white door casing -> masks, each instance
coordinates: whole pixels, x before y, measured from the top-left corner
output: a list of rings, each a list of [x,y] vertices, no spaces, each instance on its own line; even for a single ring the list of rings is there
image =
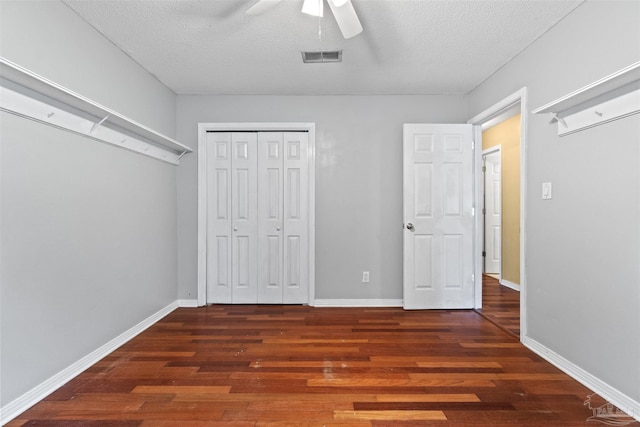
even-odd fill
[[[224,170],[231,167],[223,161],[215,161],[213,136],[233,132],[302,132],[307,135],[306,146],[306,176],[301,188],[301,203],[306,203],[306,229],[302,240],[307,242],[300,252],[307,255],[301,264],[301,285],[305,288],[296,291],[307,296],[307,300],[302,302],[314,306],[315,300],[315,123],[307,122],[231,122],[227,123],[198,123],[198,173],[197,266],[197,306],[203,306],[212,301],[215,289],[216,299],[222,303],[231,303],[230,283],[231,261],[230,255],[231,249],[229,238],[216,241],[213,224],[231,220],[227,218],[218,219],[209,212],[214,212],[218,195],[216,189],[218,185],[216,178],[211,178],[211,171],[220,168],[219,175],[227,178],[226,184],[221,182],[220,187],[230,192],[230,169],[225,176]],[[220,258],[221,269],[212,269],[212,263],[216,256]],[[209,278],[218,280],[219,285],[214,284]],[[229,154],[231,147],[226,147]],[[223,251],[216,251],[219,246]],[[226,200],[221,195],[220,200]]]
[[[528,91],[525,86],[504,98],[467,121],[478,129],[499,123],[516,114],[520,113],[520,205],[520,293],[520,329],[523,343],[528,332],[527,317],[527,292],[528,294],[526,261],[527,235],[527,178],[528,114],[524,113],[528,111]],[[482,250],[481,245],[475,252],[476,262],[475,309],[482,309]],[[477,200],[481,200],[483,191],[481,170],[478,166],[476,173],[477,191]],[[477,164],[481,167],[481,153],[477,152]],[[478,224],[477,229],[481,230],[482,224]],[[477,216],[477,222],[482,217]]]
[[[485,254],[484,261],[484,273],[501,274],[501,268],[502,216],[501,218],[502,204],[501,161],[501,150],[498,148],[483,155],[483,163],[485,190],[484,197],[484,250]]]
[[[403,131],[403,212],[404,219],[403,255],[403,293],[405,309],[441,309],[472,308],[474,304],[474,217],[473,126],[464,124],[405,124]]]
[[[310,237],[309,191],[309,165],[310,149],[308,132],[206,132],[205,141],[200,147],[206,154],[206,191],[207,204],[206,277],[207,303],[307,303],[309,299],[310,252],[308,248]]]

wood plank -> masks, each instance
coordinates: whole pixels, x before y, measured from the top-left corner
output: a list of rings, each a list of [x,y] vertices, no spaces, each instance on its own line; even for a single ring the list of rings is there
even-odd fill
[[[219,420],[212,421],[210,420],[181,420],[179,427],[255,427],[256,425],[254,421],[229,421],[227,422]],[[176,422],[173,420],[143,420],[139,427],[176,427]]]
[[[503,367],[500,363],[491,361],[434,361],[430,362],[418,362],[416,363],[418,367],[433,368],[497,368],[499,369]]]
[[[335,419],[356,419],[377,420],[400,421],[406,420],[435,421],[433,420],[442,421],[447,419],[445,415],[442,411],[418,411],[406,410],[370,411],[365,410],[361,411],[335,411]]]
[[[468,343],[460,343],[460,346],[464,348],[520,348],[520,344],[518,343],[506,342],[508,343],[501,342],[489,343],[485,343],[472,342]]]
[[[338,379],[334,378],[314,379],[308,380],[307,384],[311,387],[323,386],[342,387],[435,387],[495,387],[495,384],[490,380],[485,380],[481,379],[475,380],[469,380],[462,378],[446,379],[440,378],[437,374],[431,378],[401,379],[375,378],[346,378]]]
[[[255,427],[318,427],[318,420],[298,420],[293,423],[289,421],[260,421],[256,422]],[[323,427],[372,427],[371,421],[367,420],[322,420],[321,425]]]
[[[212,394],[226,393],[230,392],[231,387],[227,386],[136,386],[130,393],[159,394],[183,394],[187,393],[191,394],[196,393],[214,393]]]
[[[406,394],[383,394],[376,396],[376,401],[381,402],[480,402],[479,397],[475,394],[416,394],[412,395]]]
[[[437,379],[448,380],[461,380],[465,379],[472,380],[510,380],[526,381],[533,380],[537,381],[546,380],[561,380],[566,378],[565,374],[557,373],[460,373],[448,373],[428,374],[412,373],[408,376],[413,380],[433,380]]]

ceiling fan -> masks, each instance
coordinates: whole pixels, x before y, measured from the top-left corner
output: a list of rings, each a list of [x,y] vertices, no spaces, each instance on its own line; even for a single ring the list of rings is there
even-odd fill
[[[363,29],[353,6],[350,0],[326,0],[345,39],[351,38],[361,33]],[[283,0],[256,0],[258,1],[246,10],[246,13],[250,15],[258,15],[266,11],[281,2]],[[304,0],[302,12],[310,15],[322,17],[323,13],[324,0]]]

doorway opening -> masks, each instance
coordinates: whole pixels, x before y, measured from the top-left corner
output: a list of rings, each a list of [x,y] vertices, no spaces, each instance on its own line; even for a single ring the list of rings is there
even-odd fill
[[[482,159],[483,191],[484,195],[482,206],[483,228],[483,250],[482,254],[483,258],[483,274],[498,280],[501,280],[502,217],[502,156],[501,145],[482,150]]]
[[[485,317],[504,329],[521,337],[526,336],[526,285],[525,252],[526,230],[525,224],[526,180],[526,88],[522,88],[467,122],[482,127],[482,150],[478,150],[476,162],[480,165],[476,179],[477,200],[491,203],[483,222],[483,226],[478,227],[479,239],[482,243],[476,255],[477,264],[482,266],[482,275],[476,281],[475,297],[476,301],[475,308]],[[500,163],[496,166],[495,159],[495,153],[499,153]],[[488,172],[483,173],[483,160]],[[487,182],[489,188],[485,188],[485,177]],[[500,212],[499,218],[494,212]]]

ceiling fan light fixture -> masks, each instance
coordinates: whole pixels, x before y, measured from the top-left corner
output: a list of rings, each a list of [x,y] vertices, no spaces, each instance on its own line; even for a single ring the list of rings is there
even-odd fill
[[[334,6],[339,7],[343,6],[348,0],[329,0],[327,1],[331,2]]]
[[[245,11],[246,14],[251,15],[258,15],[270,9],[282,1],[283,0],[258,0],[250,7]]]
[[[363,29],[356,12],[350,0],[328,0],[330,8],[345,39],[349,39],[361,33]],[[342,6],[337,6],[335,2],[339,3],[342,2]]]
[[[361,33],[363,29],[351,0],[327,0],[332,13],[342,34],[345,39],[349,39]],[[245,12],[250,15],[258,15],[270,9],[283,0],[255,0],[252,6]],[[324,0],[304,0],[302,10],[303,13],[319,17],[323,17]]]
[[[323,17],[323,4],[324,0],[304,0],[302,9],[302,13],[308,14],[309,15],[319,17]]]
[[[301,51],[303,62],[306,63],[322,63],[341,62],[342,58],[342,50],[338,50],[330,51],[325,50],[323,51]]]

